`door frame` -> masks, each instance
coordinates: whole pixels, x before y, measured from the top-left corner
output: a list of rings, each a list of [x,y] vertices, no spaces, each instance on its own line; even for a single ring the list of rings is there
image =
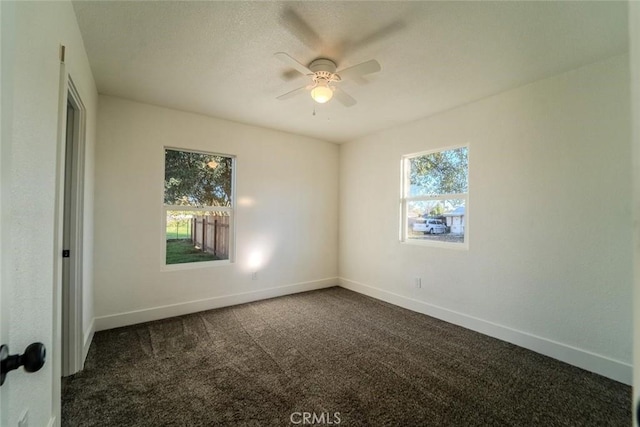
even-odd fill
[[[84,360],[83,324],[83,236],[84,196],[85,146],[86,124],[86,109],[72,78],[67,71],[64,62],[64,46],[61,46],[59,113],[59,129],[57,154],[56,213],[55,257],[56,263],[57,301],[54,308],[58,325],[54,331],[54,336],[60,345],[58,353],[60,364],[60,376],[72,375],[82,369]],[[66,169],[71,166],[71,175],[69,213],[71,226],[68,231],[64,228],[65,218],[65,189]],[[67,123],[67,103],[72,105],[75,112],[71,138],[68,138]],[[66,152],[68,143],[72,144],[72,152],[71,165],[68,165]],[[72,252],[70,258],[63,258],[62,253],[66,248]],[[63,247],[65,240],[65,231],[68,232],[69,247]]]
[[[633,342],[634,353],[633,358],[633,397],[632,404],[633,426],[640,427],[640,119],[638,115],[640,111],[640,73],[640,4],[633,1],[628,1],[629,19],[629,53],[631,100],[631,134],[632,168],[633,176],[632,180],[633,220],[633,235],[634,239],[633,252],[634,283],[633,290],[633,311],[634,315]]]

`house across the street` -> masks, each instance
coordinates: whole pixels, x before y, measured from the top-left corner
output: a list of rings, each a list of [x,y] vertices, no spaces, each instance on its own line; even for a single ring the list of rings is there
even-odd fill
[[[451,211],[442,215],[446,221],[446,225],[449,229],[451,233],[464,234],[464,224],[465,206],[460,206]]]

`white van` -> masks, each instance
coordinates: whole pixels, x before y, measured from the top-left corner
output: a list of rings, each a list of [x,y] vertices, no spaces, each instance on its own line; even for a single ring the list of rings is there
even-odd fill
[[[413,224],[413,231],[422,232],[425,234],[441,234],[446,232],[446,226],[441,220],[437,219],[432,219],[428,218],[421,222],[417,222]]]

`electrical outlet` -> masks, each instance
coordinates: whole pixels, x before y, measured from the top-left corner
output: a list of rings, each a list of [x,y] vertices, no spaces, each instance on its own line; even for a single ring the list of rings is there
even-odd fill
[[[252,276],[252,280],[257,280],[257,272],[253,272],[251,278]]]
[[[414,285],[416,289],[420,289],[422,285],[421,281],[421,277],[420,279],[419,277],[414,279]]]

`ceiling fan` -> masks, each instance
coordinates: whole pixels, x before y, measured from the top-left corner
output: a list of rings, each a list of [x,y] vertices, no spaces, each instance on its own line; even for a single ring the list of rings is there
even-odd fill
[[[335,62],[325,58],[319,58],[312,61],[307,67],[284,52],[279,52],[274,55],[283,62],[310,79],[309,84],[298,88],[277,97],[280,100],[284,100],[310,90],[311,97],[317,102],[322,104],[328,102],[334,95],[337,100],[345,106],[349,107],[355,105],[357,101],[338,86],[340,82],[351,79],[357,79],[365,75],[375,73],[381,70],[380,64],[374,59],[338,71]]]

